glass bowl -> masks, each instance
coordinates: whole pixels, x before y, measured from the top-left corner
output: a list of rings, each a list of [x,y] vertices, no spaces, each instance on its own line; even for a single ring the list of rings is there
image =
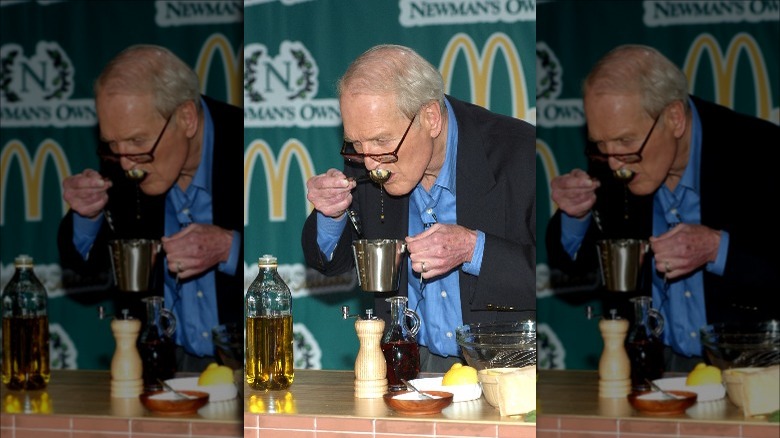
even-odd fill
[[[720,323],[707,325],[701,329],[701,340],[706,354],[711,363],[722,370],[746,367],[762,367],[780,364],[780,320],[768,320],[759,322],[747,323]]]
[[[463,325],[456,329],[456,340],[468,365],[478,370],[493,368],[519,368],[531,365],[536,365],[537,358],[536,347],[536,321],[528,319],[523,321],[491,322],[482,322]]]

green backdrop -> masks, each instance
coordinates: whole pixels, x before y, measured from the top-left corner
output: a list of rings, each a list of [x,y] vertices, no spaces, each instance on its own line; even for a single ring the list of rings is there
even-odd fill
[[[62,200],[61,182],[65,177],[99,165],[96,153],[98,136],[92,89],[92,84],[106,62],[127,46],[139,43],[159,44],[170,48],[199,73],[203,93],[241,106],[241,54],[243,39],[243,6],[241,1],[31,1],[17,2],[3,0],[0,7],[0,229],[0,283],[4,286],[12,276],[14,256],[25,253],[34,257],[36,275],[44,282],[49,294],[49,313],[52,336],[52,366],[59,368],[108,369],[115,346],[108,320],[98,320],[97,306],[103,305],[113,315],[111,301],[106,299],[107,283],[87,282],[63,289],[56,239],[58,223],[68,209]]]
[[[596,277],[578,279],[564,278],[548,270],[544,238],[546,225],[555,208],[550,198],[549,188],[551,179],[576,167],[586,168],[584,118],[580,91],[581,83],[592,65],[612,47],[626,43],[636,43],[654,46],[683,68],[690,81],[692,93],[740,111],[778,123],[780,34],[780,1],[743,1],[737,2],[703,1],[539,1],[537,40],[537,88],[538,110],[537,155],[538,233],[540,243],[537,247],[537,295],[538,319],[542,322],[538,338],[540,366],[550,368],[596,369],[603,345],[596,320],[585,319],[585,305],[593,305],[597,314],[601,312],[600,303],[592,298]]]
[[[443,72],[448,91],[457,97],[535,123],[534,84],[535,0],[499,0],[488,2],[436,2],[416,0],[382,1],[319,0],[315,1],[246,1],[245,10],[244,108],[245,112],[245,230],[247,283],[257,274],[256,259],[266,252],[279,256],[280,271],[293,290],[293,315],[296,339],[296,367],[307,366],[328,369],[352,369],[359,346],[352,321],[341,320],[341,305],[349,305],[352,313],[362,313],[365,308],[373,307],[373,295],[358,291],[353,273],[340,278],[325,278],[305,267],[300,242],[300,232],[311,207],[306,199],[305,181],[312,176],[344,165],[339,153],[343,137],[334,84],[353,59],[374,44],[391,43],[411,46]]]

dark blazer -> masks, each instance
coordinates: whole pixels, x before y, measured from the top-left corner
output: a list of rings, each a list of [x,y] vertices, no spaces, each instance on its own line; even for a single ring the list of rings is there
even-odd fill
[[[704,271],[707,323],[774,318],[780,317],[777,307],[767,304],[780,279],[780,239],[776,216],[765,209],[775,203],[777,180],[772,169],[780,157],[779,151],[780,127],[764,120],[737,113],[725,107],[691,97],[700,116],[702,127],[700,186],[702,224],[714,229],[729,231],[730,242],[724,275],[720,276]],[[549,266],[575,276],[599,270],[594,241],[602,238],[633,237],[647,239],[652,233],[653,196],[634,196],[612,177],[606,165],[594,166],[588,171],[603,183],[597,192],[596,208],[600,213],[605,233],[600,233],[592,222],[575,261],[571,260],[561,245],[561,211],[556,212],[548,225],[546,239]],[[644,265],[642,293],[649,296],[651,289],[652,262]]]
[[[535,269],[536,229],[535,174],[535,128],[524,121],[493,113],[485,109],[447,96],[457,120],[458,134],[456,173],[456,195],[457,223],[468,228],[481,230],[487,235],[480,276],[473,276],[459,271],[460,293],[464,323],[535,317]],[[397,197],[381,194],[378,185],[364,182],[354,190],[352,207],[360,216],[366,238],[405,238],[408,234],[409,195]],[[346,226],[330,262],[319,249],[316,240],[316,210],[307,218],[302,235],[302,244],[306,261],[309,266],[327,275],[341,274],[355,268],[351,243],[356,237],[351,226]],[[376,294],[376,315],[389,319],[389,304],[384,301],[390,295],[407,295],[408,269],[402,269],[399,293]],[[348,165],[344,168],[347,176],[365,175],[365,167]],[[380,197],[383,197],[385,220],[380,220]],[[498,312],[494,309],[512,307],[515,312]]]
[[[238,265],[235,275],[229,275],[216,271],[216,282],[219,323],[238,322],[243,319],[243,223],[243,173],[235,171],[243,166],[243,113],[240,108],[203,96],[214,123],[214,151],[212,171],[213,224],[226,229],[238,231],[241,235],[241,247]],[[109,191],[109,201],[106,208],[111,212],[115,225],[115,232],[111,232],[105,220],[87,259],[83,260],[73,244],[73,210],[69,211],[60,223],[58,238],[61,265],[64,271],[71,271],[79,276],[91,277],[102,272],[110,273],[111,269],[107,241],[117,238],[143,238],[158,239],[164,235],[164,216],[165,194],[157,196],[147,196],[138,190],[137,185],[125,177],[121,167],[116,163],[102,163],[100,172],[115,183]],[[162,296],[164,265],[158,261],[152,293]]]

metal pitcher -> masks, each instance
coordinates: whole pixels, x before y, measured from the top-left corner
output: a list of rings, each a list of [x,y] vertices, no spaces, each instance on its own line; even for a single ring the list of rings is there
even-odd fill
[[[161,249],[161,242],[157,240],[143,239],[128,239],[124,240],[113,240],[109,241],[110,258],[115,282],[119,290],[127,292],[141,292],[149,290],[152,273],[154,269],[156,258]]]
[[[388,292],[398,290],[402,263],[406,250],[406,245],[403,240],[395,239],[361,239],[353,241],[352,245],[359,285],[364,292]]]
[[[644,256],[649,251],[649,242],[645,240],[633,239],[610,239],[597,241],[597,247],[602,280],[607,290],[617,292],[627,292],[636,290]]]

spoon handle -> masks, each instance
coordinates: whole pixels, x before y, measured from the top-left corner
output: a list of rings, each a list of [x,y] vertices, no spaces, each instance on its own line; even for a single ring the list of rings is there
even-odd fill
[[[185,399],[191,399],[196,398],[186,394],[182,393],[176,390],[167,383],[161,379],[157,378],[158,382],[167,390],[172,392],[177,396],[180,398]]]
[[[413,385],[405,379],[401,379],[401,382],[411,390],[417,393],[423,397],[428,399],[432,399],[435,398],[419,390]]]
[[[646,378],[645,381],[655,390],[660,392],[665,396],[671,399],[680,399],[685,398],[672,393],[668,392],[659,387],[656,383]]]

